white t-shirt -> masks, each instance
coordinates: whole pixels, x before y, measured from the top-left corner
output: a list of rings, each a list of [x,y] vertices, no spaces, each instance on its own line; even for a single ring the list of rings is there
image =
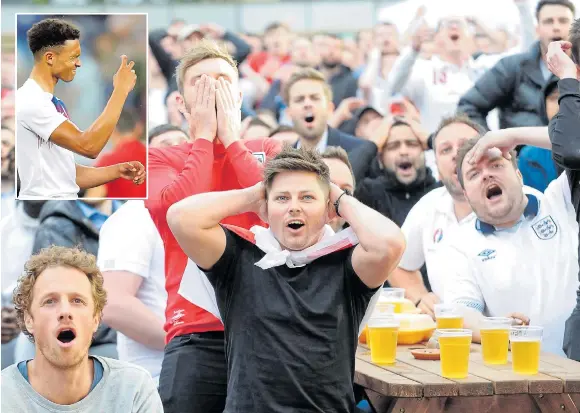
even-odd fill
[[[550,184],[544,194],[526,186],[524,192],[536,197],[537,203],[528,194],[529,202],[526,215],[514,228],[501,230],[486,234],[475,228],[488,226],[477,221],[463,224],[445,244],[445,249],[441,253],[448,264],[446,268],[445,302],[455,302],[477,310],[489,316],[505,316],[513,312],[523,313],[530,318],[531,324],[544,327],[542,350],[564,356],[562,348],[565,323],[575,306],[578,286],[578,229],[568,181],[565,173]],[[534,204],[539,205],[536,215],[533,210]]]
[[[471,58],[461,67],[442,60],[438,56],[434,56],[429,60],[417,58],[418,54],[409,47],[396,61],[389,75],[389,81],[403,77],[401,71],[406,70],[409,60],[416,57],[410,74],[403,76],[408,78],[400,92],[404,96],[408,97],[416,106],[421,115],[422,126],[430,133],[435,131],[443,118],[455,114],[459,100],[475,83],[481,75],[491,68],[501,58],[498,56],[479,58],[475,60]]]
[[[167,294],[165,288],[164,257],[163,242],[145,206],[143,201],[128,201],[109,217],[100,230],[100,235],[98,257],[98,265],[101,271],[127,271],[142,277],[143,281],[135,296],[161,320],[165,320],[165,311],[167,300]],[[155,350],[124,335],[119,330],[117,344],[119,360],[130,362],[140,366],[149,371],[154,378],[159,377],[163,355],[163,351]],[[142,322],[135,319],[135,323]]]
[[[64,105],[57,110],[56,102],[60,102],[51,94],[44,91],[33,79],[29,79],[16,91],[16,163],[21,182],[19,199],[46,199],[51,198],[74,199],[78,197],[79,188],[76,182],[76,170],[73,152],[52,143],[50,137],[54,130],[68,119]]]
[[[429,192],[418,201],[410,211],[402,227],[406,240],[406,249],[399,263],[399,267],[408,271],[417,271],[426,263],[429,281],[432,290],[443,302],[444,296],[444,272],[437,271],[436,267],[440,265],[441,256],[439,251],[442,241],[458,228],[459,224],[455,214],[453,200],[451,196],[445,187],[439,187]],[[460,222],[474,221],[475,215],[471,213]]]

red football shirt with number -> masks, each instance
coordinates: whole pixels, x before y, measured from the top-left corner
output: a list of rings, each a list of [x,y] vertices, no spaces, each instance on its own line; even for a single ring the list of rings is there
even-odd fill
[[[198,139],[193,142],[165,148],[150,148],[148,176],[149,184],[149,195],[145,204],[164,242],[166,287],[168,295],[164,328],[166,332],[166,343],[176,336],[194,333],[224,330],[223,323],[213,315],[182,297],[178,292],[184,273],[188,268],[188,258],[179,245],[167,223],[166,216],[169,207],[180,200],[195,194],[246,188],[254,185],[263,179],[263,167],[266,160],[274,157],[282,149],[279,142],[270,138],[247,141],[236,141],[226,149],[220,142],[213,143],[203,139]],[[229,224],[248,229],[255,225],[267,226],[255,213],[246,213],[224,219],[222,223]]]

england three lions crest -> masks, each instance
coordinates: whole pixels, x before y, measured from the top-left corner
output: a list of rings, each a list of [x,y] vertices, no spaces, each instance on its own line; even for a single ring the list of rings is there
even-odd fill
[[[533,225],[532,227],[535,233],[539,239],[546,240],[553,238],[556,234],[558,230],[557,224],[556,223],[551,216],[548,216],[543,218]]]

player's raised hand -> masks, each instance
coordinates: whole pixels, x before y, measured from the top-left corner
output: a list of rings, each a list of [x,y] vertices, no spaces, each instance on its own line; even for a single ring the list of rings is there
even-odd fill
[[[126,55],[121,55],[121,64],[115,75],[113,77],[113,85],[115,89],[119,88],[128,94],[134,87],[136,83],[136,76],[134,68],[135,62],[133,61],[127,62],[128,59]]]
[[[186,105],[181,110],[189,126],[189,131],[191,139],[205,139],[211,141],[215,139],[217,127],[216,112],[216,99],[215,80],[204,74],[196,79],[191,96],[191,98],[187,97],[187,101],[190,105]]]

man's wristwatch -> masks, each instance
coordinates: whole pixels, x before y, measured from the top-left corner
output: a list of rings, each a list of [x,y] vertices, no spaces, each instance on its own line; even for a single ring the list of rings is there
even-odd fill
[[[342,218],[342,217],[339,212],[339,204],[341,197],[345,195],[352,196],[352,192],[347,189],[346,188],[343,192],[337,199],[334,203],[335,211],[337,215],[338,216]]]

